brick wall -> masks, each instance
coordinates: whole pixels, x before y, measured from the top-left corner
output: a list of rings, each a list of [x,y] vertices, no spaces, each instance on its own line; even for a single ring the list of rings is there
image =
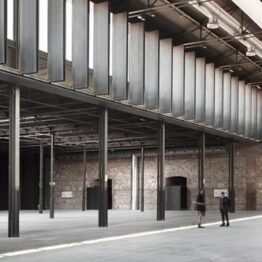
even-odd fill
[[[262,145],[238,145],[236,149],[235,176],[236,204],[236,210],[248,209],[251,210],[258,209],[262,210]],[[55,165],[55,176],[56,186],[55,190],[56,200],[55,207],[63,209],[81,209],[83,172],[83,163],[79,160],[56,160]],[[112,159],[108,161],[108,178],[112,180],[113,209],[131,209],[131,157],[128,159]],[[217,209],[218,201],[213,195],[214,188],[228,188],[228,156],[224,153],[219,154],[207,154],[205,164],[205,182],[207,209],[211,210]],[[195,200],[197,192],[198,160],[196,155],[178,156],[166,157],[165,174],[166,177],[177,176],[183,176],[187,178],[188,201],[188,208],[192,208],[192,201]],[[145,157],[145,209],[156,209],[157,166],[156,157]],[[98,176],[98,162],[94,160],[87,161],[87,171],[86,176],[87,180],[86,187],[93,187]],[[73,198],[69,199],[62,199],[61,195],[62,191],[73,191]]]

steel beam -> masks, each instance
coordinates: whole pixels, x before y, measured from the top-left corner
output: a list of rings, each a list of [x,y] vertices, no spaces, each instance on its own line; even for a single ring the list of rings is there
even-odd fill
[[[93,65],[94,69],[94,91],[96,95],[105,95],[109,93],[109,34],[109,18],[110,20],[109,11],[109,1],[102,1],[104,2],[94,3],[94,37],[93,41],[94,51]]]
[[[238,128],[238,98],[239,86],[239,82],[238,77],[232,77],[231,86],[231,132],[237,133]]]
[[[162,123],[159,129],[159,137],[158,156],[158,169],[157,176],[158,174],[157,181],[157,219],[158,221],[165,220],[165,125],[166,124]]]
[[[173,116],[176,117],[183,117],[184,115],[184,83],[185,77],[184,79],[185,69],[185,61],[184,46],[176,46],[174,47],[173,48],[173,71],[172,98],[172,106]]]
[[[48,57],[47,61],[48,67],[48,77],[50,82],[63,81],[65,78],[65,0],[49,0],[48,3]]]
[[[38,70],[38,9],[39,11],[38,4],[38,0],[24,0],[19,2],[19,64],[20,70],[22,74],[36,73]]]
[[[50,188],[50,197],[49,202],[50,214],[50,218],[53,219],[54,217],[54,212],[55,194],[55,190],[54,173],[54,144],[55,134],[53,133],[51,133],[50,146],[50,180],[49,184]]]
[[[8,229],[8,237],[19,237],[19,222],[20,200],[20,90],[17,86],[13,86],[10,90],[10,102],[9,106],[10,108],[9,117],[10,121],[9,134],[9,196]]]
[[[172,54],[173,47],[172,46],[172,39],[170,38],[168,39],[162,39],[161,38],[160,43],[159,74],[159,106],[160,112],[165,113],[172,113],[172,67],[173,63]]]
[[[198,191],[201,191],[199,190],[204,189],[205,170],[205,133],[202,133],[200,138],[199,141],[199,158],[198,165],[199,163],[198,172]]]
[[[184,91],[184,119],[189,120],[194,120],[195,118],[195,110],[196,84],[196,65],[195,52],[189,52],[185,53],[185,70]]]
[[[144,56],[145,42],[144,23],[132,23],[128,25],[130,30],[129,37],[129,44],[128,49],[129,47],[129,89],[128,96],[129,102],[133,105],[143,105],[144,103]]]
[[[0,0],[0,64],[2,64],[6,63],[6,59],[7,43],[7,0]]]
[[[157,109],[159,106],[159,51],[159,31],[152,31],[148,32],[145,32],[145,104],[148,109]]]
[[[227,72],[228,73],[224,73],[223,78],[223,129],[228,130],[230,130],[231,124],[231,102],[231,74]]]
[[[214,63],[209,63],[207,64],[206,65],[206,78],[205,95],[206,99],[205,100],[205,124],[210,126],[214,126],[214,117],[215,97],[215,67]]]
[[[114,100],[123,100],[127,99],[127,87],[128,79],[127,81],[128,71],[127,67],[128,63],[128,16],[127,11],[123,13],[113,14],[113,30],[112,63],[112,95]]]
[[[83,154],[83,180],[82,195],[82,211],[85,211],[86,209],[86,196],[87,198],[86,191],[86,174],[87,170],[86,161],[86,149],[84,149]]]
[[[231,202],[230,209],[231,212],[235,212],[235,192],[234,185],[235,167],[235,143],[233,142],[232,141],[229,145],[229,172],[228,183],[228,187],[229,197]]]
[[[245,83],[244,81],[240,81],[239,83],[238,100],[238,134],[243,135],[245,134]]]
[[[223,124],[223,70],[220,68],[216,68],[215,71],[215,104],[214,119],[215,117],[214,123],[214,127],[217,128],[222,128]]]
[[[107,172],[108,150],[108,112],[107,108],[105,108],[100,112],[99,121],[99,135],[100,139],[99,144],[99,227],[107,227],[108,225],[108,199],[107,194],[108,190],[107,187],[108,177]]]
[[[85,88],[89,87],[89,0],[72,0],[72,40],[73,38],[72,45],[72,69],[73,83],[73,87],[77,89],[81,88]]]
[[[40,143],[40,145],[39,150],[40,148],[39,155],[39,213],[42,214],[43,212],[43,181],[43,177],[44,161],[44,147],[42,143]]]
[[[196,99],[195,118],[196,122],[203,123],[205,118],[205,91],[206,73],[206,69],[205,58],[197,58],[196,61]]]
[[[144,159],[145,161],[144,156],[144,145],[141,145],[141,157],[140,161],[141,165],[140,173],[141,179],[141,199],[140,208],[141,212],[144,212]]]

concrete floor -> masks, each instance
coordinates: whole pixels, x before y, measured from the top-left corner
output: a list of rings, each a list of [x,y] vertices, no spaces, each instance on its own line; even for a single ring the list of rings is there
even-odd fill
[[[97,228],[97,211],[82,212],[78,211],[61,211],[57,212],[54,220],[50,220],[47,212],[41,215],[34,211],[22,211],[21,216],[21,237],[16,239],[7,239],[7,212],[0,212],[0,261],[19,261],[23,262],[42,261],[118,261],[203,261],[262,261],[262,214],[258,212],[240,212],[230,215],[232,222],[230,228],[222,228],[218,227],[220,217],[218,212],[208,212],[206,218],[206,222],[218,222],[209,224],[203,229],[196,229],[195,225],[196,211],[182,211],[166,212],[166,221],[155,222],[156,212],[152,211],[147,211],[143,213],[128,211],[109,211],[109,228]],[[250,217],[245,221],[234,221],[235,218]],[[261,216],[251,220],[251,216]],[[43,247],[50,247],[45,250]]]

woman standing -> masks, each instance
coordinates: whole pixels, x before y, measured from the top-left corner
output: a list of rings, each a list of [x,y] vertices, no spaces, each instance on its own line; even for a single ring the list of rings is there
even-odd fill
[[[204,191],[202,188],[198,194],[196,204],[196,208],[198,212],[198,228],[202,228],[204,227],[200,224],[202,224],[202,220],[203,216],[205,216],[206,207],[205,202],[205,198]]]

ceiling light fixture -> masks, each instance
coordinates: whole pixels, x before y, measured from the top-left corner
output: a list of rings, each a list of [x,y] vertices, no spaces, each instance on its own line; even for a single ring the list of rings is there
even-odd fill
[[[146,19],[140,15],[138,15],[137,18],[143,21],[147,20]]]
[[[209,18],[209,20],[207,24],[207,28],[210,29],[217,29],[219,28],[218,17],[215,15],[211,15]]]
[[[251,57],[256,56],[256,52],[255,47],[250,45],[247,49],[246,54],[246,56]]]

